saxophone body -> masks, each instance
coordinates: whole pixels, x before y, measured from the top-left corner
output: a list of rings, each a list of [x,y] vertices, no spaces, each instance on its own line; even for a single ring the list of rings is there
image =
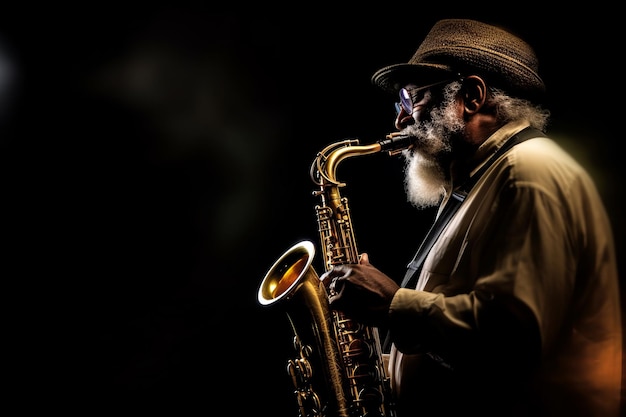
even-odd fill
[[[257,298],[260,304],[266,306],[281,305],[285,310],[294,335],[293,344],[296,355],[287,361],[287,372],[293,383],[300,417],[395,417],[388,377],[384,364],[378,329],[355,321],[341,312],[330,309],[326,289],[312,265],[315,254],[315,245],[309,241],[302,241],[291,247],[272,265],[259,286]],[[338,165],[347,158],[386,151],[395,154],[413,145],[409,136],[390,134],[386,139],[370,145],[360,145],[358,140],[347,140],[331,144],[318,153],[311,166],[310,177],[319,188],[313,194],[321,199],[315,207],[325,272],[336,265],[358,263],[358,251],[347,198],[341,195],[340,188],[346,185],[337,180],[336,173]]]

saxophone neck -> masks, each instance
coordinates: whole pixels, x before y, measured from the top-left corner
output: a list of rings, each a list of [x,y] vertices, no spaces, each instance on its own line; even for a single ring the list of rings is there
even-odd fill
[[[368,145],[361,145],[358,139],[348,139],[331,144],[318,153],[311,167],[311,176],[318,185],[328,184],[339,185],[343,185],[336,179],[337,168],[342,161],[353,156],[359,156],[382,152],[387,152],[392,156],[412,146],[414,141],[414,137],[395,132],[387,135],[384,139]]]
[[[380,143],[375,143],[368,145],[360,145],[358,139],[349,139],[343,141],[337,142],[328,146],[318,153],[311,167],[311,176],[314,182],[320,185],[325,185],[329,184],[336,185],[341,185],[336,177],[338,165],[345,159],[355,156],[370,154],[380,152],[381,148]]]

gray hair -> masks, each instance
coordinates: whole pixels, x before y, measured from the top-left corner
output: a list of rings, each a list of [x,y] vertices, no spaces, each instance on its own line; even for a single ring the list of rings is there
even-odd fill
[[[525,99],[514,97],[497,88],[490,88],[489,93],[488,103],[494,107],[497,120],[502,124],[517,120],[527,120],[531,126],[544,132],[548,124],[550,116],[549,110],[543,108],[539,105],[533,103]]]

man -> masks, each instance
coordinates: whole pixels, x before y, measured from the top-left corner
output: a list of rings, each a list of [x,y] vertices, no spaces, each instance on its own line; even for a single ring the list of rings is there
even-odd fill
[[[464,19],[443,19],[434,25],[409,62],[382,68],[373,75],[373,84],[400,97],[395,124],[398,130],[415,138],[414,146],[404,152],[406,160],[406,189],[409,200],[417,207],[439,206],[438,223],[432,228],[439,231],[414,259],[401,286],[402,277],[389,277],[372,265],[364,253],[358,265],[338,265],[320,277],[329,290],[331,307],[371,325],[388,327],[390,340],[389,374],[398,417],[469,415],[492,416],[618,416],[620,405],[622,338],[616,256],[610,223],[594,183],[581,166],[545,134],[549,113],[539,105],[545,88],[539,73],[536,55],[526,42],[497,26]]]

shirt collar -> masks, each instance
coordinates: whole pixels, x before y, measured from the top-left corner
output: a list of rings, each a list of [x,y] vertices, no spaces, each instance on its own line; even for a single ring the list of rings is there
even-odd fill
[[[480,145],[472,156],[466,160],[462,161],[458,161],[452,166],[451,173],[453,188],[455,189],[462,185],[467,179],[476,173],[500,147],[504,145],[508,139],[531,124],[525,120],[510,122],[502,126],[491,135]]]

